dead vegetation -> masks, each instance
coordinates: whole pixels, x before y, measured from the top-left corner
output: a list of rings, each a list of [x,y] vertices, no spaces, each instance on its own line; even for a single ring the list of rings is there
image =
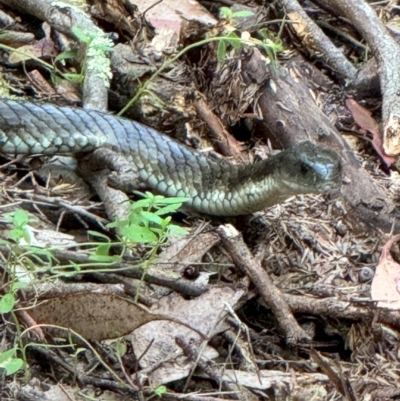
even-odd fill
[[[345,176],[341,193],[327,196],[301,196],[258,213],[230,221],[210,221],[206,218],[175,216],[175,221],[188,229],[189,235],[160,243],[156,250],[141,244],[118,260],[121,244],[107,227],[107,216],[124,216],[127,195],[107,186],[107,173],[84,180],[76,175],[76,162],[59,156],[49,160],[4,158],[1,172],[1,225],[6,243],[1,243],[2,304],[16,302],[2,317],[0,355],[0,367],[22,359],[26,370],[0,377],[1,400],[151,399],[162,395],[163,399],[225,400],[389,400],[399,398],[399,281],[398,219],[399,179],[396,165],[399,152],[398,69],[399,51],[398,36],[399,6],[392,0],[369,5],[364,0],[306,1],[281,0],[268,3],[236,1],[205,2],[109,0],[57,2],[42,0],[0,0],[1,96],[13,96],[119,112],[169,134],[191,147],[214,150],[239,162],[248,162],[305,139],[335,150],[342,156]],[[16,247],[9,238],[14,229],[27,230],[36,253]],[[3,216],[19,208],[31,211],[37,219],[33,222],[10,221]],[[113,239],[106,253],[93,236],[94,230]],[[15,285],[21,265],[30,285],[23,289]]]

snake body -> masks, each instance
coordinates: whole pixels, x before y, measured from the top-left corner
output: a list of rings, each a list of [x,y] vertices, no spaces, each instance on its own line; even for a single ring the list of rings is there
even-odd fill
[[[124,156],[132,166],[132,179],[162,195],[185,197],[190,198],[185,205],[198,212],[211,215],[228,216],[248,214],[278,203],[296,194],[313,193],[322,193],[339,189],[341,182],[341,165],[339,156],[331,150],[322,148],[307,142],[301,143],[265,160],[245,165],[239,165],[190,149],[161,133],[137,122],[98,111],[67,107],[60,107],[49,104],[37,104],[6,99],[0,99],[0,151],[7,154],[41,154],[48,155],[90,152],[101,147],[106,147]]]

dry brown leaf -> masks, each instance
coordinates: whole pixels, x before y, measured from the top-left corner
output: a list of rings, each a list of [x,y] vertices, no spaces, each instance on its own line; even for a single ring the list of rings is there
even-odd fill
[[[136,3],[140,12],[142,13],[146,10],[145,18],[157,29],[167,28],[172,30],[179,35],[182,22],[182,20],[190,21],[199,23],[201,25],[210,26],[214,26],[216,22],[215,18],[202,6],[196,1],[169,0],[165,0],[161,2],[154,2],[154,0],[143,0]]]
[[[371,142],[374,148],[385,164],[389,167],[396,162],[396,158],[386,155],[383,149],[383,144],[382,137],[380,133],[378,124],[372,117],[369,111],[363,107],[353,99],[346,99],[346,105],[351,113],[354,120],[362,129],[367,131],[371,133],[373,137]]]
[[[55,84],[57,93],[61,95],[66,99],[72,102],[78,102],[82,101],[80,92],[78,86],[73,83],[72,82],[65,79],[58,79]]]
[[[52,86],[48,83],[39,70],[35,69],[27,73],[33,86],[34,86],[36,90],[41,92],[47,95],[53,95],[56,93]]]
[[[32,309],[32,314],[37,323],[60,326],[75,331],[87,339],[98,341],[120,337],[128,334],[144,324],[157,320],[169,320],[175,323],[182,324],[191,329],[191,326],[182,322],[177,318],[171,317],[165,314],[152,313],[145,308],[128,300],[114,294],[103,294],[86,292],[82,293],[69,294],[42,301]],[[65,337],[69,332],[65,330],[59,330],[55,335]],[[193,328],[194,331],[201,335],[198,329]]]
[[[379,263],[376,269],[375,275],[371,285],[371,297],[373,301],[377,301],[377,307],[386,308],[394,310],[400,310],[400,265],[394,261],[390,253],[391,246],[396,242],[400,240],[400,235],[396,235],[387,242],[382,249],[382,251]]]
[[[52,40],[50,35],[51,31],[51,27],[47,23],[43,23],[43,30],[45,33],[45,37],[39,40],[27,45],[22,46],[17,49],[10,54],[8,61],[11,63],[18,63],[24,61],[29,60],[33,57],[41,58],[42,57],[52,57],[58,55],[53,41]]]

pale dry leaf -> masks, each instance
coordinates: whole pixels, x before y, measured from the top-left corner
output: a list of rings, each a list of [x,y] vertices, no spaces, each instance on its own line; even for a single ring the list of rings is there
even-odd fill
[[[155,274],[160,271],[167,272],[169,278],[176,277],[176,279],[182,276],[182,273],[187,266],[193,263],[200,261],[206,252],[220,240],[218,235],[214,232],[211,231],[203,232],[208,227],[204,224],[186,236],[177,239],[166,248],[163,250],[150,267],[149,274]]]
[[[30,241],[29,245],[34,246],[39,248],[43,248],[61,246],[69,246],[71,247],[77,245],[77,244],[73,236],[68,234],[57,231],[45,229],[37,229],[26,224],[26,231],[29,233]],[[20,245],[28,246],[28,243],[24,239],[20,239]]]
[[[377,302],[377,306],[381,308],[386,308],[394,310],[400,310],[400,265],[396,263],[390,254],[390,247],[396,242],[400,240],[400,235],[396,235],[389,240],[383,247],[380,259],[371,286],[371,296],[372,300]]]
[[[177,324],[166,321],[162,322],[152,322],[136,330],[132,335],[132,341],[136,353],[142,356],[140,363],[142,367],[147,368],[163,360],[163,364],[154,371],[148,377],[153,386],[158,386],[171,380],[177,380],[187,376],[191,366],[187,361],[181,361],[177,358],[182,352],[175,342],[175,337],[179,334]],[[177,317],[183,321],[188,322],[202,332],[208,335],[215,334],[227,328],[224,321],[227,314],[226,303],[234,309],[236,304],[244,294],[244,290],[225,287],[214,287],[196,299],[186,300],[175,292],[160,300],[159,305],[155,305],[151,311]],[[199,341],[200,337],[184,328],[180,331],[188,340]],[[211,359],[217,355],[214,349],[207,346],[202,356]],[[151,348],[147,348],[151,342]]]
[[[305,386],[315,384],[328,383],[329,379],[326,375],[318,373],[298,374],[293,375],[293,372],[285,372],[270,370],[260,370],[256,372],[249,372],[226,369],[222,379],[226,382],[234,383],[254,389],[264,390],[270,388],[276,388],[277,386],[296,385]]]

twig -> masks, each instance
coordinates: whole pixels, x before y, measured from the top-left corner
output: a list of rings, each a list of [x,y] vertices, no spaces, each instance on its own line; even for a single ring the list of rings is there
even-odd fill
[[[244,242],[241,234],[231,225],[219,226],[218,232],[221,236],[222,241],[225,247],[231,255],[235,263],[241,266],[247,273],[255,286],[256,286],[267,305],[271,308],[284,332],[288,343],[297,344],[302,341],[311,339],[307,333],[299,326],[292,313],[288,305],[284,299],[279,289],[275,287],[267,273],[262,268],[259,262],[253,256]]]
[[[240,145],[238,141],[233,137],[229,133],[225,128],[222,123],[219,119],[206,104],[203,99],[200,99],[195,102],[195,106],[197,111],[200,116],[207,124],[210,130],[211,135],[215,142],[217,146],[223,155],[228,157],[230,156],[234,157],[243,158],[243,156],[240,150]]]
[[[381,88],[383,98],[382,105],[383,132],[384,142],[383,147],[387,155],[394,156],[400,154],[400,98],[398,89],[400,85],[400,70],[397,63],[400,59],[400,47],[386,29],[372,8],[363,0],[333,0],[329,3],[337,8],[350,19],[356,28],[363,36],[369,45],[379,64],[379,72]]]
[[[176,344],[181,348],[185,356],[189,358],[193,362],[197,363],[197,364],[211,379],[215,380],[217,384],[221,383],[225,391],[230,391],[234,392],[234,390],[229,383],[222,381],[221,375],[205,362],[199,355],[196,348],[185,340],[183,336],[177,336],[175,339]],[[239,399],[238,395],[234,395],[234,399]]]
[[[297,33],[297,34],[305,44],[309,50],[313,51],[320,58],[324,60],[328,66],[329,66],[343,78],[349,80],[353,79],[356,75],[357,70],[344,56],[342,52],[333,45],[331,41],[327,38],[323,32],[305,12],[296,0],[280,0],[286,9],[289,18],[292,22],[291,26]]]

